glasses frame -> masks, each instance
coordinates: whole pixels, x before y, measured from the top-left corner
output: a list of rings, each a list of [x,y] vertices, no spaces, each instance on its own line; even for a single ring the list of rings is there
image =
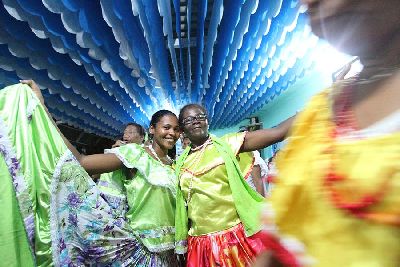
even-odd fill
[[[186,126],[187,125],[192,125],[195,120],[198,121],[204,121],[208,119],[207,115],[202,113],[200,114],[199,114],[195,116],[189,116],[182,120],[182,124]]]

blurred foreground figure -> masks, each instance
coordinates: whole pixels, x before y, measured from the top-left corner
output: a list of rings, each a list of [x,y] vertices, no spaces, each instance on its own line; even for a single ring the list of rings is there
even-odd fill
[[[295,121],[286,147],[278,154],[276,162],[278,173],[270,204],[264,211],[263,220],[266,232],[274,234],[277,239],[292,255],[284,264],[292,266],[400,266],[400,82],[400,5],[398,0],[302,0],[308,7],[311,26],[314,33],[344,52],[359,57],[364,68],[356,78],[341,81],[314,97]],[[263,257],[256,266],[268,266],[270,257]]]

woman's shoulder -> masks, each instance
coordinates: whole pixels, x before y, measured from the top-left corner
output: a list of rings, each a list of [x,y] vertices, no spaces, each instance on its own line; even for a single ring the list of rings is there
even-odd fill
[[[230,133],[226,134],[220,138],[222,140],[231,147],[231,148],[235,155],[237,155],[244,141],[246,134],[246,132],[240,132],[236,133]]]
[[[115,154],[122,162],[124,166],[130,169],[135,168],[136,168],[136,165],[140,162],[148,161],[150,156],[148,154],[145,150],[143,146],[133,143],[129,144],[127,144],[122,146],[110,149],[106,149],[104,153],[107,154]]]

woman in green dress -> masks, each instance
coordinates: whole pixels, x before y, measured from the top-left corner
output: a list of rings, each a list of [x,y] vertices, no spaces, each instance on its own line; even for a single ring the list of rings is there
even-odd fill
[[[19,84],[0,90],[0,159],[1,177],[3,186],[0,207],[8,216],[0,221],[0,257],[4,264],[24,266],[81,266],[85,265],[142,266],[176,266],[177,262],[174,253],[174,219],[176,184],[176,178],[167,155],[168,149],[173,147],[180,134],[177,117],[171,111],[159,111],[153,116],[149,130],[154,136],[151,146],[147,147],[131,144],[112,149],[103,154],[83,156],[64,138],[50,117],[39,89],[32,80],[21,81],[31,87]],[[125,217],[102,198],[100,191],[88,174],[96,174],[111,171],[120,176],[127,196],[128,210]]]

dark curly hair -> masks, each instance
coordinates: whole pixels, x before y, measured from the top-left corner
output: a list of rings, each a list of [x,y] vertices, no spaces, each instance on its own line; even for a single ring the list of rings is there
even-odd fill
[[[150,122],[150,126],[151,126],[155,127],[157,123],[161,120],[162,117],[169,115],[173,116],[177,117],[176,116],[172,111],[166,110],[160,110],[153,114]]]

